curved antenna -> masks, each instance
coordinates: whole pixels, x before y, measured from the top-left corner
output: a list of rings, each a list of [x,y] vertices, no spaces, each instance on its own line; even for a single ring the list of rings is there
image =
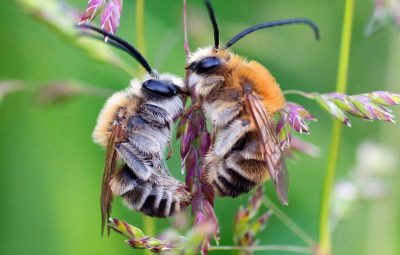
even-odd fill
[[[112,45],[126,52],[135,58],[145,69],[151,76],[154,76],[154,73],[152,69],[146,60],[134,47],[124,40],[114,35],[94,26],[86,24],[81,24],[83,25],[78,25],[78,27],[91,30],[100,34],[112,41]]]
[[[112,46],[116,48],[126,52],[126,53],[130,54],[129,50],[125,47],[117,42],[116,42],[112,40],[107,40],[107,43]],[[104,42],[104,36],[92,34],[93,33],[89,33],[82,31],[80,35],[102,41]]]
[[[214,34],[214,48],[217,49],[219,48],[219,31],[218,24],[216,20],[215,13],[211,4],[210,0],[205,0],[205,2],[208,12],[213,28]]]
[[[304,18],[292,18],[294,19],[276,20],[278,21],[267,22],[261,23],[248,28],[242,31],[232,38],[224,47],[226,49],[230,47],[242,38],[249,34],[258,30],[271,27],[287,25],[296,24],[304,24],[310,26],[313,31],[317,40],[319,40],[320,37],[319,30],[318,26],[312,21],[308,19]]]

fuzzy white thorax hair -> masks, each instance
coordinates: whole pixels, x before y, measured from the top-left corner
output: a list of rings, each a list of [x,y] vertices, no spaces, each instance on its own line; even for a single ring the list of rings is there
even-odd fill
[[[135,78],[130,81],[130,85],[129,87],[125,89],[126,94],[131,95],[136,95],[134,96],[142,97],[141,86],[142,88],[142,82],[138,79]]]
[[[190,64],[196,61],[198,61],[208,56],[210,56],[213,50],[213,48],[212,46],[208,46],[206,47],[197,49],[195,52],[191,53],[191,54],[188,59],[187,63]]]

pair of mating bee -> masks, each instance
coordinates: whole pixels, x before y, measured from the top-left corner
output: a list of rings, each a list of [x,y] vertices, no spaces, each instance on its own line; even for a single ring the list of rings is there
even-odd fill
[[[204,160],[205,164],[205,173],[203,181],[210,186],[217,195],[235,197],[250,190],[270,177],[274,183],[277,194],[283,204],[287,204],[288,174],[284,164],[283,154],[275,129],[273,114],[285,107],[285,99],[276,81],[265,67],[254,61],[249,62],[229,51],[230,47],[242,38],[256,30],[276,26],[301,23],[310,26],[318,39],[318,27],[308,19],[290,19],[263,23],[247,28],[232,38],[224,47],[220,48],[218,26],[210,1],[205,0],[214,31],[214,47],[201,48],[187,58],[188,80],[188,88],[182,79],[170,74],[158,74],[135,48],[125,41],[98,28],[88,25],[80,26],[105,36],[111,44],[133,56],[146,70],[148,74],[143,80],[133,79],[128,88],[111,96],[107,101],[100,114],[93,135],[94,141],[107,149],[106,162],[103,178],[101,201],[103,221],[103,225],[110,212],[113,195],[121,196],[129,207],[151,216],[166,217],[184,210],[191,202],[191,196],[185,185],[170,175],[163,157],[164,150],[170,143],[172,125],[184,108],[183,101],[190,91],[194,91],[208,121],[212,123],[212,145]],[[116,167],[118,159],[123,160],[123,165],[117,172]]]

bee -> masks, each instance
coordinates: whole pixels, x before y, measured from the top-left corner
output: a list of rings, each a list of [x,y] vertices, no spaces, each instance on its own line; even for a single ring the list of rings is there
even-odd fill
[[[294,24],[303,24],[311,26],[318,40],[319,36],[318,27],[310,20],[301,18],[281,20],[261,23],[246,29],[236,35],[222,48],[219,44],[219,30],[214,11],[209,0],[205,0],[206,6],[213,26],[214,36],[214,47],[200,48],[189,56],[186,67],[189,71],[188,83],[198,99],[208,121],[212,122],[212,145],[205,159],[205,172],[202,180],[210,186],[217,195],[234,197],[247,192],[257,185],[265,182],[268,178],[272,179],[279,200],[284,204],[288,205],[288,172],[285,166],[282,149],[277,136],[274,119],[274,114],[285,107],[285,99],[277,81],[265,67],[256,61],[248,61],[242,57],[231,52],[229,48],[242,38],[255,31],[270,27]]]
[[[109,43],[133,56],[145,69],[148,73],[142,80],[136,79],[131,80],[128,88],[119,92],[114,93],[106,102],[98,117],[96,126],[92,135],[94,142],[106,148],[106,160],[102,182],[101,202],[102,222],[102,230],[111,211],[111,203],[114,195],[121,196],[128,207],[150,216],[165,217],[173,215],[185,209],[191,202],[191,195],[188,191],[186,185],[171,176],[164,160],[164,149],[169,145],[171,138],[171,131],[174,121],[183,109],[183,101],[186,95],[184,84],[181,78],[170,74],[157,74],[150,66],[143,56],[132,46],[122,39],[98,28],[88,25],[80,25],[81,28],[88,29],[103,36]],[[124,162],[116,172],[118,159]]]

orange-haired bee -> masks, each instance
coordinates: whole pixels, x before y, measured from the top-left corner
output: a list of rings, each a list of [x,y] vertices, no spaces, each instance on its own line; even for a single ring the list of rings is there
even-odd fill
[[[143,56],[132,46],[125,41],[100,29],[87,25],[82,25],[81,27],[98,33],[108,38],[107,42],[129,53],[146,69],[148,75],[141,80],[133,79],[127,89],[115,93],[108,99],[100,113],[93,134],[93,140],[98,144],[106,148],[106,163],[103,175],[101,201],[103,228],[111,210],[111,204],[113,195],[121,196],[126,204],[132,209],[140,211],[150,216],[165,217],[175,214],[185,209],[191,203],[191,196],[185,185],[170,175],[163,157],[164,149],[169,145],[171,137],[171,130],[175,119],[181,112],[183,108],[184,86],[182,79],[170,74],[157,74],[149,65]],[[117,172],[116,167],[118,158],[124,163]]]
[[[188,58],[187,67],[190,71],[188,80],[190,86],[195,92],[207,118],[212,124],[212,131],[213,143],[205,159],[205,170],[204,181],[211,186],[218,195],[235,197],[250,190],[257,185],[262,183],[270,177],[274,184],[278,197],[283,204],[288,204],[288,173],[285,166],[281,147],[277,137],[273,115],[285,106],[285,99],[276,80],[264,66],[255,61],[249,61],[229,51],[229,47],[245,36],[259,29],[276,26],[302,23],[310,26],[318,37],[318,27],[308,19],[292,19],[261,23],[246,29],[235,36],[223,47],[219,48],[219,30],[210,1],[205,2],[213,25],[214,33],[214,47],[200,48]]]

